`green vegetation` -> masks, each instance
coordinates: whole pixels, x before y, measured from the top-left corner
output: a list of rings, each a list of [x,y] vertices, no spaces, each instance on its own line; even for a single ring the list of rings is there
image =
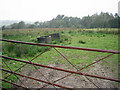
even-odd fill
[[[82,18],[74,17],[70,17],[62,15],[57,15],[56,17],[49,21],[41,22],[37,21],[32,24],[25,24],[25,22],[21,21],[19,23],[15,23],[8,26],[2,26],[2,30],[9,29],[21,29],[25,28],[23,29],[28,28],[120,28],[120,18],[118,14],[116,13],[114,16],[112,13],[108,13],[107,11],[107,13],[101,12],[102,13],[98,14],[97,13],[90,16],[88,15],[89,16],[85,16]]]
[[[50,35],[48,34],[56,33],[60,33],[60,40],[56,41],[51,41],[53,42],[48,44],[53,44],[71,46],[82,47],[89,48],[93,48],[109,50],[119,50],[118,45],[118,35],[119,33],[117,29],[108,28],[104,29],[103,28],[89,29],[71,29],[67,28],[65,29],[61,28],[57,29],[53,28],[47,28],[43,29],[28,29],[10,30],[5,30],[1,33],[3,33],[3,39],[14,40],[18,41],[33,42],[38,43],[37,40],[37,36]],[[50,47],[35,46],[29,45],[16,44],[5,42],[3,42],[3,49],[2,54],[11,57],[21,59],[27,61],[28,61],[25,57],[21,51],[24,51],[25,55],[31,60],[32,58],[48,48]],[[75,65],[80,69],[81,68],[89,64],[98,59],[108,55],[109,53],[94,52],[78,50],[67,49],[57,48],[57,50],[58,50],[63,54]],[[69,65],[69,63],[52,48],[53,49],[51,49],[34,60],[32,62],[46,65],[56,63]],[[104,63],[102,60],[100,64],[109,66],[111,69],[113,73],[115,71],[111,68],[118,64],[118,55],[116,54],[104,60],[109,62],[114,63],[109,65],[109,63]],[[18,62],[10,60],[4,59],[3,59],[9,66],[13,71],[14,71],[21,66],[25,64]],[[10,81],[15,81],[18,79],[13,75],[8,78],[6,78]],[[9,70],[3,62],[2,67],[8,70]],[[3,78],[4,78],[8,75],[5,73],[3,73]],[[3,87],[4,86],[8,84],[8,87],[10,87],[8,83],[3,83]]]

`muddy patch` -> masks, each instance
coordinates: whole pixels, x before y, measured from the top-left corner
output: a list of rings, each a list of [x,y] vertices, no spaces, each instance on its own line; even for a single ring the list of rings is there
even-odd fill
[[[65,86],[71,88],[98,88],[96,87],[105,88],[117,88],[118,86],[118,84],[113,81],[99,79],[97,78],[87,77],[93,82],[91,82],[84,76],[73,74],[61,80],[57,81],[55,80],[57,80],[69,74],[69,73],[64,72],[51,69],[46,68],[42,68],[42,67],[37,70],[31,70],[33,71],[26,69],[25,71],[25,68],[22,72],[31,77],[39,79],[45,81],[57,84],[63,86]],[[95,64],[94,67],[90,67],[88,72],[88,70],[85,70],[87,69],[80,71],[82,72],[90,74],[103,76],[107,77],[116,78],[111,72],[107,71],[99,64]],[[20,79],[23,83],[23,84],[19,83],[21,82],[19,81],[16,83],[21,85],[25,84],[24,85],[29,88],[52,88],[56,87],[59,88],[56,86],[48,85],[48,84],[37,81],[30,79],[22,77]],[[50,66],[60,68],[68,70],[77,71],[71,66],[70,66],[62,64],[63,65],[57,64],[50,64],[52,65],[47,65]],[[94,82],[97,86],[97,87],[93,84]]]

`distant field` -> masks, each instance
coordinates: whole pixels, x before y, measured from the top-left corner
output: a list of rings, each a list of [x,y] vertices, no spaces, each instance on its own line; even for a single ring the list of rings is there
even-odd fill
[[[12,30],[5,30],[2,32],[3,38],[4,39],[16,40],[21,41],[33,42],[37,42],[37,37],[40,36],[48,35],[54,33],[59,32],[61,36],[62,40],[60,43],[56,42],[56,44],[63,45],[77,46],[82,47],[96,48],[103,49],[118,50],[118,30],[116,29],[68,29],[70,28],[66,29],[61,28],[61,29],[46,28],[44,29],[28,29]],[[78,43],[81,41],[85,42],[85,44]],[[68,40],[63,40],[66,39]]]
[[[52,41],[50,44],[62,45],[67,46],[74,46],[79,47],[92,48],[108,50],[120,50],[120,48],[118,48],[118,38],[119,30],[110,28],[103,29],[73,29],[65,28],[67,29],[62,28],[58,29],[59,28],[53,29],[55,28],[47,28],[43,29],[29,29],[11,30],[3,30],[2,35],[4,36],[1,38],[5,39],[12,40],[29,42],[33,42],[38,43],[37,41],[37,37],[40,36],[48,35],[54,33],[59,33],[60,35],[60,40],[56,41]],[[80,68],[85,66],[91,63],[96,60],[105,56],[109,54],[107,53],[96,52],[77,50],[73,50],[57,48],[57,49],[61,52],[75,65],[80,69]],[[48,48],[49,47],[42,47],[25,45],[15,44],[3,42],[3,49],[2,54],[11,57],[23,59],[27,61],[24,56],[21,52],[19,48],[19,47],[23,47],[22,48],[29,59],[31,59],[38,54]],[[53,49],[49,49],[51,50],[47,52],[33,61],[34,63],[38,63],[48,65],[46,64],[51,64],[55,63],[64,64],[68,65],[68,62],[63,59],[58,53],[54,53],[57,52]],[[110,68],[105,68],[108,69],[116,75],[113,76],[117,77],[118,63],[118,56],[117,54],[105,59],[105,61],[109,61],[111,63],[106,63],[102,61],[102,62],[98,64],[105,66],[107,65]],[[23,65],[23,63],[20,63],[13,61],[6,60],[6,61],[12,69],[12,70],[16,70],[20,65]],[[9,80],[15,81],[16,80],[15,77],[11,76],[10,78],[9,76]],[[7,69],[8,69],[5,65],[3,62],[3,67]],[[3,79],[5,76],[5,74],[3,74]],[[4,82],[3,86],[6,85]],[[90,68],[86,69],[89,70],[89,69]],[[13,64],[14,62],[14,66]],[[80,65],[81,63],[81,67]]]

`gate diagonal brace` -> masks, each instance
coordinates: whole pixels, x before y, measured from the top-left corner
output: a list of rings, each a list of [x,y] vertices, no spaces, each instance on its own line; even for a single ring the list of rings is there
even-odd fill
[[[120,82],[120,80],[107,77],[97,76],[99,75],[93,75],[85,73],[78,72],[74,71],[67,70],[59,68],[49,66],[45,65],[38,64],[25,61],[24,61],[17,59],[4,56],[1,56],[0,54],[0,57],[3,57],[4,58],[13,60],[26,63],[28,64],[32,64],[38,66],[52,69],[66,72],[71,73],[82,75],[83,75],[96,78],[109,80],[113,81]]]
[[[69,89],[71,88],[60,85],[52,83],[52,84],[49,82],[38,79],[28,76],[17,73],[15,73],[11,71],[4,69],[0,68],[0,70],[7,72],[16,74],[17,75],[31,79],[41,82],[46,83],[52,85],[53,84],[55,86],[63,88]]]
[[[51,49],[52,48],[48,48],[48,49],[39,54],[29,61],[33,61],[33,60],[41,55]],[[28,64],[24,64],[24,65],[20,67],[16,70],[13,72],[16,72],[22,68],[23,67],[27,65]],[[8,75],[6,78],[10,77],[12,75]]]
[[[78,71],[80,70],[66,58],[60,51],[53,47],[62,57],[66,60]],[[84,75],[82,76],[85,76],[86,80],[87,79],[94,85],[98,88],[99,88],[94,82]]]

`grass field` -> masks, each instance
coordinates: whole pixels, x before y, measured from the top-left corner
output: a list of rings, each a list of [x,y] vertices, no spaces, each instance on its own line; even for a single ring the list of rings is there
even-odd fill
[[[48,35],[54,33],[59,33],[60,35],[60,40],[55,41],[51,41],[53,42],[48,44],[51,44],[61,45],[68,46],[74,46],[79,47],[92,48],[108,50],[120,50],[118,47],[118,33],[119,33],[117,29],[108,29],[110,28],[104,29],[73,29],[65,28],[67,29],[59,28],[61,29],[55,28],[57,29],[51,28],[46,28],[44,29],[29,29],[11,30],[3,30],[2,35],[4,36],[1,38],[5,39],[12,40],[29,42],[33,42],[38,43],[37,41],[37,37],[40,36]],[[95,52],[78,50],[66,49],[57,48],[60,52],[66,56],[74,65],[80,69],[80,68],[85,66],[89,64],[98,59],[108,55],[108,53]],[[41,52],[47,49],[49,47],[32,46],[26,45],[16,44],[5,42],[3,42],[2,45],[2,54],[7,56],[21,59],[27,61],[27,60],[22,53],[21,50],[23,50],[27,57],[30,59],[37,55]],[[34,60],[33,62],[35,63],[44,64],[44,65],[56,63],[69,65],[67,61],[63,58],[52,48],[52,49]],[[113,73],[117,70],[118,70],[117,65],[118,67],[118,55],[116,54],[106,59],[105,60],[105,61],[109,61],[111,63],[107,63],[101,62],[100,64],[105,66],[107,65]],[[18,68],[24,64],[22,63],[8,60],[4,59],[4,61],[8,64],[10,68],[14,71]],[[18,79],[13,75],[8,78],[9,81],[15,81]],[[8,70],[9,70],[3,62],[2,67],[4,68]],[[3,83],[3,87],[6,87],[7,84],[9,88],[10,86],[10,85],[6,83]],[[3,78],[5,78],[6,74],[7,73],[3,73]],[[95,65],[91,66],[94,67],[94,66]],[[114,66],[115,68],[115,69],[113,68]]]

